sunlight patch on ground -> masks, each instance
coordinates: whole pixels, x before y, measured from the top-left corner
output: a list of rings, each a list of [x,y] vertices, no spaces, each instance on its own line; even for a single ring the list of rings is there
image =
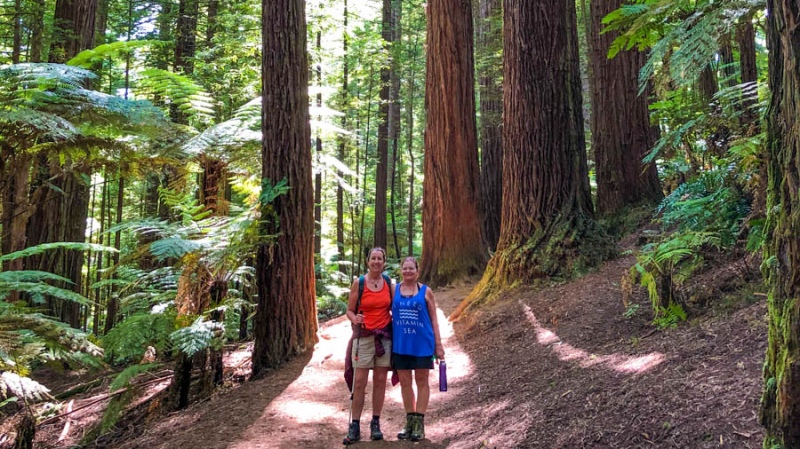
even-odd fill
[[[338,412],[338,408],[321,402],[313,401],[290,401],[280,404],[280,410],[283,415],[300,423],[310,423],[317,422],[319,416],[330,416],[334,415]],[[312,409],[314,413],[309,413]]]
[[[346,347],[352,332],[349,321],[343,317],[320,324],[319,340],[309,361],[300,375],[289,383],[285,390],[265,407],[260,418],[246,428],[243,433],[230,448],[329,447],[340,447],[341,440],[346,433],[350,409],[349,393],[343,378]],[[475,367],[458,343],[452,325],[442,310],[438,308],[437,315],[441,336],[446,353],[448,385],[448,392],[439,392],[438,364],[430,374],[429,383],[431,391],[430,403],[428,412],[435,415],[439,407],[451,399],[455,400],[461,389],[461,380],[473,374]],[[393,387],[387,380],[386,398],[381,420],[384,432],[390,434],[401,429],[405,419],[400,386]],[[361,420],[363,433],[372,413],[372,382],[368,384]],[[441,429],[439,424],[426,425],[427,438],[433,440],[446,437],[453,431]],[[289,422],[302,424],[291,435],[285,430],[292,427]],[[457,292],[447,292],[453,300]]]
[[[531,323],[535,330],[537,342],[541,345],[550,347],[562,361],[574,361],[584,368],[596,366],[602,366],[624,374],[639,374],[650,370],[665,361],[665,356],[661,353],[656,352],[640,356],[631,356],[618,354],[606,355],[598,355],[589,353],[564,342],[552,331],[542,326],[529,306],[520,302],[527,319]]]

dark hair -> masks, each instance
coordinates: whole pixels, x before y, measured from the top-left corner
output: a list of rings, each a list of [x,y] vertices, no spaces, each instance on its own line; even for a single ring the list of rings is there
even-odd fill
[[[386,252],[383,248],[379,247],[376,246],[369,250],[367,254],[367,260],[368,262],[370,257],[373,252],[378,251],[382,253],[383,257],[383,261],[386,262],[387,257],[386,256]]]
[[[416,269],[419,270],[419,268],[417,260],[414,256],[406,256],[402,261],[400,265],[401,268],[407,261],[411,261],[414,262],[415,266]]]

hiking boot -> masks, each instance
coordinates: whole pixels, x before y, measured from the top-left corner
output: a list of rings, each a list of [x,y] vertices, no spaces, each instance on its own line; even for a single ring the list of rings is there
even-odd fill
[[[354,443],[361,439],[360,430],[360,423],[357,421],[353,421],[349,426],[348,434],[345,438],[343,443],[346,445]]]
[[[384,437],[382,432],[381,432],[379,420],[373,419],[370,423],[370,436],[371,440],[382,440]]]
[[[424,416],[417,415],[413,417],[414,419],[412,423],[411,436],[411,441],[417,441],[421,440],[425,438],[424,429]]]
[[[402,431],[397,434],[398,439],[403,440],[409,439],[411,435],[412,431],[412,423],[413,417],[411,414],[407,414],[405,425]]]

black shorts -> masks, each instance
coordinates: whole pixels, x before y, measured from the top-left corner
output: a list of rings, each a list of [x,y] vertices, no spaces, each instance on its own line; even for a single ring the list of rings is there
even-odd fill
[[[392,356],[392,368],[395,370],[405,370],[428,369],[433,369],[434,365],[432,356],[421,357],[401,354],[393,353]]]

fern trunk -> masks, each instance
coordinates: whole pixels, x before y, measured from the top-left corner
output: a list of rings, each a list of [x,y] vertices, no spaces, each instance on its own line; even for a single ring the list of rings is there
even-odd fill
[[[287,183],[288,191],[261,205],[262,234],[275,237],[274,243],[261,244],[257,254],[257,270],[258,302],[254,323],[255,341],[252,359],[254,377],[265,369],[279,365],[291,357],[312,349],[317,340],[317,322],[315,301],[313,195],[309,116],[308,79],[309,75],[304,0],[262,0],[262,93],[262,186],[269,188],[282,181]]]
[[[800,448],[800,306],[800,244],[800,188],[800,132],[796,125],[800,120],[800,31],[796,24],[800,21],[800,0],[768,0],[767,42],[769,50],[769,79],[772,96],[767,112],[768,191],[766,233],[770,238],[764,248],[764,272],[769,287],[768,298],[768,345],[763,375],[765,383],[761,404],[760,421],[766,429],[764,448]]]

